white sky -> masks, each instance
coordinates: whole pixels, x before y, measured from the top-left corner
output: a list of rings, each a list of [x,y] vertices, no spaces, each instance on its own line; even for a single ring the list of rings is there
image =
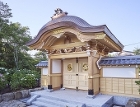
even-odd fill
[[[74,15],[79,17],[83,19],[92,25],[99,25],[106,24],[111,31],[119,40],[123,45],[131,44],[140,42],[140,4],[140,0],[22,0],[24,1],[18,0],[3,0],[4,3],[8,3],[9,6],[12,10],[13,16],[10,20],[13,22],[18,22],[22,24],[24,26],[28,26],[30,29],[31,36],[35,36],[43,25],[52,19],[50,17],[54,14],[54,10],[59,7],[60,8],[64,11],[68,12],[70,16],[71,15]],[[139,44],[131,45],[125,47],[124,50],[131,51],[135,50],[134,49],[134,48],[139,47],[140,49],[140,43]]]

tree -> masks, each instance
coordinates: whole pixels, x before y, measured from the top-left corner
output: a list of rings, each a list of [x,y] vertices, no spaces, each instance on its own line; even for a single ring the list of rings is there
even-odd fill
[[[133,51],[135,55],[140,55],[140,48],[135,48]]]
[[[8,3],[4,4],[4,3],[0,1],[0,18],[8,18],[12,17],[12,15],[11,10],[7,4]]]
[[[42,51],[37,52],[34,56],[35,56],[35,60],[39,62],[40,61],[48,60],[46,54],[46,52]]]
[[[133,52],[134,52],[135,55],[140,55],[140,48],[135,48]],[[140,80],[136,81],[135,82],[137,86],[138,84],[139,88],[138,90],[139,92],[140,95]],[[140,69],[140,68],[139,67],[139,69]],[[140,74],[140,71],[139,72]]]
[[[12,17],[12,15],[11,10],[7,4],[8,3],[4,4],[4,3],[0,1],[0,32],[2,28],[6,26],[3,26],[8,23],[8,18]]]
[[[29,28],[25,26],[23,26],[19,23],[10,23],[8,22],[8,18],[12,17],[11,9],[9,9],[9,6],[0,1],[0,67],[6,68],[9,69],[13,68],[20,69],[25,69],[23,68],[30,69],[35,69],[35,64],[39,62],[35,61],[37,60],[33,58],[26,52],[30,49],[25,45],[31,38],[30,33],[29,31]]]
[[[0,66],[2,67],[6,64],[3,58],[3,54],[4,48],[3,49],[4,45],[3,43],[4,37],[5,39],[7,35],[3,34],[7,31],[5,30],[4,32],[2,31],[8,27],[8,18],[12,17],[11,9],[8,8],[10,7],[6,4],[8,3],[4,4],[4,3],[0,1]]]
[[[30,49],[24,44],[31,39],[29,28],[25,26],[23,26],[19,23],[9,23],[8,20],[11,16],[12,17],[11,9],[9,9],[9,6],[0,1],[0,93],[2,89],[9,88],[23,88],[21,87],[27,88],[31,87],[30,88],[34,87],[39,79],[39,72],[36,72],[36,69],[34,65],[38,63],[35,59],[30,56],[27,52]],[[21,82],[21,78],[26,78],[24,79]],[[15,83],[20,82],[17,84]],[[18,80],[19,78],[19,82]],[[15,68],[17,69],[14,69]],[[23,72],[20,72],[21,71]]]
[[[21,54],[26,54],[28,50],[28,48],[29,47],[25,46],[26,42],[30,40],[31,38],[29,31],[29,28],[27,27],[20,26],[22,25],[19,23],[10,23],[7,27],[6,26],[4,30],[3,28],[4,35],[6,35],[5,39],[4,37],[3,40],[3,49],[2,53],[3,51],[2,58],[4,62],[5,60],[6,66],[4,67],[9,68],[13,67],[12,66],[18,69],[19,67],[19,60],[23,61],[21,60],[25,59],[23,57],[25,56]]]

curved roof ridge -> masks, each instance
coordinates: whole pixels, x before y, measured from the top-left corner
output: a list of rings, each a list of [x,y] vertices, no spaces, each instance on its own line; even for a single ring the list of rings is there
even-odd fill
[[[51,20],[43,26],[40,30],[44,29],[46,27],[59,22],[63,22],[68,21],[66,22],[70,21],[68,22],[73,22],[78,25],[82,27],[92,27],[92,25],[91,25],[81,18],[76,16],[68,15],[69,16],[65,16],[61,17]]]
[[[124,46],[121,43],[113,34],[108,28],[106,25],[102,25],[96,26],[91,25],[87,22],[81,18],[77,16],[69,15],[67,15],[67,13],[62,11],[62,10],[58,8],[58,9],[54,11],[56,12],[52,18],[52,20],[51,20],[42,27],[39,31],[36,37],[27,43],[26,45],[30,46],[31,45],[37,42],[44,33],[53,29],[60,28],[60,27],[75,28],[81,32],[86,32],[84,33],[89,32],[90,34],[90,32],[94,33],[103,32],[116,44],[117,44],[122,50]]]

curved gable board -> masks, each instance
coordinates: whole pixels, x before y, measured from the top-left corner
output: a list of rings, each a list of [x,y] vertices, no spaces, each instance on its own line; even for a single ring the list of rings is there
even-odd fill
[[[137,68],[132,67],[134,68],[130,67],[132,68],[122,68],[124,67],[120,68],[114,67],[116,68],[103,68],[103,77],[114,77],[127,78],[136,78],[136,71],[135,73],[136,69]]]
[[[52,60],[52,73],[61,73],[61,60]]]

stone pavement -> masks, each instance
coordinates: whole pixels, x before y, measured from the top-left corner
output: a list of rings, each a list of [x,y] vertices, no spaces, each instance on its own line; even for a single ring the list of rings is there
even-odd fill
[[[86,104],[87,107],[109,107],[109,105],[111,105],[113,100],[113,96],[108,95],[104,95],[98,94],[100,95],[95,96],[95,98],[91,98],[87,96],[87,91],[79,91],[67,89],[65,90],[59,90],[51,92],[49,92],[46,90],[31,92],[31,96],[35,95],[39,95],[43,98],[45,98],[49,100],[55,99],[59,100],[59,103],[62,103],[60,102],[61,100],[63,104],[65,100],[66,103],[66,101],[68,102],[77,103],[81,104],[80,103]],[[36,101],[37,102],[39,102],[39,100]],[[35,102],[34,100],[34,105],[35,103]],[[40,99],[39,97],[38,99]]]
[[[12,100],[8,101],[3,101],[0,103],[0,107],[26,107],[26,104],[20,101],[16,100]]]

